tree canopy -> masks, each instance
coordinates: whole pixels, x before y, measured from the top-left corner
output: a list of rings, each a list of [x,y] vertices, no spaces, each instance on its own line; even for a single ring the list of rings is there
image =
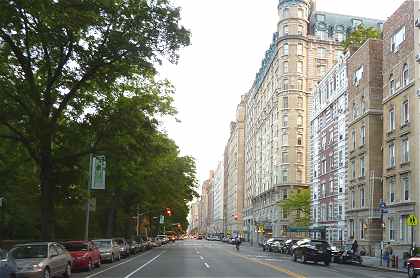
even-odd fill
[[[176,64],[178,57],[178,50],[190,43],[190,32],[180,25],[180,9],[167,0],[136,1],[132,0],[97,0],[93,1],[77,0],[42,0],[36,1],[12,0],[0,2],[0,171],[12,170],[9,175],[0,178],[0,187],[7,186],[8,207],[17,206],[14,202],[33,201],[41,210],[37,213],[25,205],[26,211],[21,217],[27,219],[33,233],[45,240],[64,236],[74,222],[83,223],[83,204],[86,199],[88,153],[103,154],[108,158],[107,192],[97,193],[103,207],[98,208],[104,219],[99,230],[111,232],[118,226],[118,222],[127,223],[125,217],[132,214],[133,207],[140,202],[143,207],[162,205],[172,197],[181,210],[185,210],[185,203],[194,196],[195,178],[195,163],[190,157],[181,157],[175,143],[159,130],[158,118],[177,113],[172,105],[174,89],[169,82],[156,80],[156,67],[164,58]],[[15,222],[17,217],[10,208],[4,220]],[[73,217],[65,213],[71,208],[75,208]],[[157,202],[151,202],[147,199],[156,198]],[[9,236],[17,236],[18,231]],[[180,170],[174,174],[174,168]]]
[[[376,39],[382,38],[381,37],[381,32],[377,29],[373,27],[366,27],[363,25],[359,25],[356,29],[347,36],[346,40],[343,41],[342,45],[346,50],[350,47],[357,49],[361,47],[369,38]]]
[[[297,191],[296,191],[289,195],[287,199],[280,202],[280,207],[288,212],[293,212],[295,216],[295,222],[294,224],[300,227],[308,227],[310,223],[311,201],[311,194],[309,189],[302,189]]]

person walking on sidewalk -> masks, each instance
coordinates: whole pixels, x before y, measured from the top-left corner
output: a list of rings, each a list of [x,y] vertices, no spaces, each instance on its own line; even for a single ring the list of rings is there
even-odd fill
[[[358,245],[357,240],[354,240],[354,241],[351,248],[354,256],[355,254],[356,256],[358,249]]]
[[[385,246],[384,255],[384,261],[386,266],[389,267],[390,265],[390,257],[393,253],[393,251],[390,243],[389,241],[386,247]]]

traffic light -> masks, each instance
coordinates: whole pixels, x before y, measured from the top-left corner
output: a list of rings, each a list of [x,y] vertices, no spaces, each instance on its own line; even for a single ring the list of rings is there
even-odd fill
[[[172,216],[172,210],[170,208],[166,208],[165,211],[165,215],[168,216]]]

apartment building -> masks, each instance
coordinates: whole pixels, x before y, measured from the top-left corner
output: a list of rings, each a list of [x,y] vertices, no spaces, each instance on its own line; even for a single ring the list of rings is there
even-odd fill
[[[279,21],[272,43],[266,54],[252,87],[247,95],[246,141],[245,160],[246,167],[245,188],[245,227],[250,233],[250,240],[257,242],[269,236],[286,236],[287,228],[294,223],[294,216],[280,210],[278,203],[289,195],[292,191],[309,186],[311,178],[309,149],[310,139],[309,124],[311,112],[311,92],[317,83],[338,60],[342,53],[341,43],[352,29],[361,24],[373,27],[382,28],[382,22],[378,20],[328,13],[315,10],[315,0],[280,0],[278,5]]]
[[[387,212],[384,216],[384,229],[383,238],[393,245],[394,253],[401,256],[403,252],[408,252],[412,239],[419,247],[420,239],[420,229],[415,229],[414,238],[411,237],[411,227],[407,226],[406,220],[409,214],[420,216],[420,207],[415,205],[420,201],[419,193],[420,173],[419,148],[415,146],[420,140],[420,93],[419,89],[420,79],[419,57],[420,49],[420,6],[419,1],[408,0],[404,2],[384,24],[383,39],[383,118],[383,198],[387,208]]]
[[[213,185],[213,220],[212,233],[223,233],[223,198],[224,172],[224,168],[223,161],[220,161],[218,164],[214,174]]]
[[[346,120],[348,92],[347,61],[349,54],[341,56],[338,61],[314,88],[313,92],[311,120],[311,173],[312,219],[312,228],[324,228],[326,232],[326,236],[331,244],[337,245],[347,240],[345,213],[345,200],[347,168],[346,159],[347,151]]]
[[[227,182],[226,215],[226,233],[232,235],[237,235],[244,236],[243,220],[244,198],[245,163],[245,114],[246,110],[245,103],[245,96],[241,96],[241,101],[237,108],[236,115],[236,121],[232,122],[230,136],[226,147],[227,151],[225,159],[227,159],[225,178]]]
[[[382,236],[382,230],[379,211],[382,195],[382,166],[383,160],[381,147],[382,143],[382,121],[383,117],[382,100],[383,87],[382,76],[382,61],[383,45],[382,40],[368,39],[348,60],[348,78],[349,82],[348,97],[347,130],[347,167],[346,191],[347,197],[346,216],[348,236],[348,240],[357,240],[360,247],[364,249],[368,255],[376,255]]]

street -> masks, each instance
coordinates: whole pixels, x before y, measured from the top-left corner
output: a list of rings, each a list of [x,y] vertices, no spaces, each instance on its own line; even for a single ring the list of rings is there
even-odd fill
[[[356,277],[360,278],[367,277],[407,277],[404,273],[382,271],[360,266],[331,264],[328,268],[322,264],[303,264],[294,262],[287,256],[262,252],[255,248],[243,246],[238,253],[233,246],[218,242],[213,242],[193,240],[185,240],[163,246],[112,264],[105,264],[100,268],[90,273],[85,272],[73,273],[74,278],[112,278],[159,277],[291,277],[295,278],[314,277]]]

